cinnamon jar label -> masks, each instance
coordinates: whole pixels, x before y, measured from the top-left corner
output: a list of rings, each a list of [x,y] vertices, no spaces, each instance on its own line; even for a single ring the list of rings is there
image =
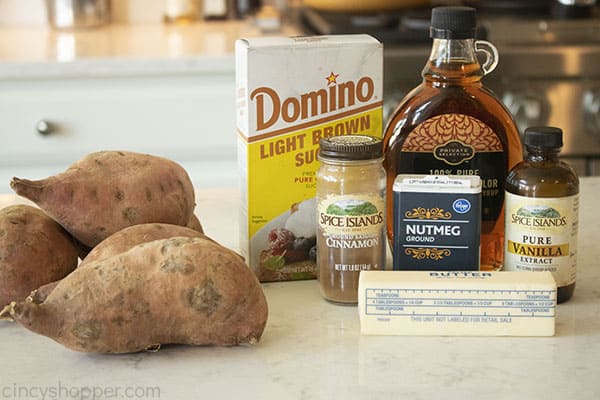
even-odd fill
[[[384,223],[384,199],[377,195],[366,194],[364,195],[330,195],[320,202],[318,209],[318,223],[324,234],[331,237],[342,236],[354,236],[368,238],[379,235]],[[367,245],[370,241],[357,243],[335,244],[331,241],[332,247],[348,248],[373,247]],[[342,247],[346,245],[351,247]]]
[[[372,251],[385,248],[384,229],[385,202],[382,196],[375,194],[353,194],[351,195],[329,195],[319,201],[317,214],[319,233],[323,237],[326,247],[330,252],[330,259],[333,263],[333,270],[338,271],[356,271],[382,268],[384,266],[371,264],[372,260],[377,258],[372,258]]]

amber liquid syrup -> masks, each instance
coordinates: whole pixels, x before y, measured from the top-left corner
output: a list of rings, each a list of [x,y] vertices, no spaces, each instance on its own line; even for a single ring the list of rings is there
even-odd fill
[[[479,164],[478,170],[489,168],[501,172],[498,178],[499,189],[502,193],[493,208],[498,209],[485,219],[485,201],[482,208],[484,216],[481,227],[481,248],[480,269],[485,271],[502,269],[504,253],[504,212],[503,201],[504,183],[509,169],[522,160],[522,148],[518,130],[505,106],[492,93],[481,84],[482,71],[479,63],[450,62],[434,64],[431,60],[423,73],[424,79],[423,83],[409,93],[388,121],[384,136],[384,164],[387,174],[387,228],[388,238],[393,244],[393,183],[396,175],[401,173],[422,174],[438,173],[442,171],[455,174],[459,171],[464,174],[474,170],[469,161],[465,161],[457,165],[447,165],[441,169],[437,168],[432,171],[431,165],[416,161],[409,166],[402,158],[407,156],[401,150],[409,134],[422,123],[442,114],[456,114],[470,116],[482,122],[493,131],[499,140],[503,149],[493,161],[488,161],[495,165]]]

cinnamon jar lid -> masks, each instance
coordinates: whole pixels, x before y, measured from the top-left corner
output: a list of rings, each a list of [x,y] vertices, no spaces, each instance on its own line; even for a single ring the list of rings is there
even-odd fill
[[[345,161],[360,160],[369,160],[383,157],[383,145],[381,139],[372,136],[364,135],[344,135],[325,138],[320,140],[320,146],[319,157],[324,157],[329,159],[333,159]]]

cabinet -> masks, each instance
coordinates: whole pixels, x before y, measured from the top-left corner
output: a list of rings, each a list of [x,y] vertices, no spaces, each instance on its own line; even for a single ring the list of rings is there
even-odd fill
[[[236,185],[236,136],[235,132],[234,63],[231,57],[231,68],[215,70],[199,70],[187,69],[183,72],[117,73],[102,71],[96,74],[72,74],[66,76],[32,77],[0,79],[0,193],[8,192],[10,177],[42,178],[60,171],[85,154],[101,150],[113,149],[137,151],[168,157],[182,164],[187,170],[197,188]]]

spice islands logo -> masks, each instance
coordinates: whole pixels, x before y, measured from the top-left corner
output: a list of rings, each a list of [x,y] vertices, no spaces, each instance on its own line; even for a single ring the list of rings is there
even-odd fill
[[[569,256],[569,243],[553,243],[550,235],[543,236],[539,235],[524,235],[523,243],[507,240],[507,252],[520,256],[521,261],[538,265],[546,265],[551,264],[550,258]],[[555,227],[561,227],[567,224],[567,218],[560,214],[560,212],[552,207],[540,205],[533,206],[524,206],[518,209],[515,213],[511,215],[512,223],[528,227],[535,231],[549,230]]]
[[[524,206],[519,208],[516,212],[511,215],[512,223],[524,226],[541,228],[552,227],[560,227],[567,224],[566,217],[561,215],[560,212],[552,207],[541,205],[537,205],[533,206]]]
[[[383,206],[377,207],[373,202],[362,199],[338,199],[328,204],[324,204],[319,213],[319,224],[326,229],[331,229],[343,231],[369,230],[376,228],[382,224],[384,220],[383,211]]]
[[[326,238],[326,245],[330,248],[372,248],[380,245],[380,240],[379,233],[384,221],[384,211],[383,199],[375,200],[371,198],[345,199],[341,199],[337,198],[332,201],[326,201],[322,202],[319,208],[319,225],[322,230]]]
[[[329,205],[326,211],[327,214],[342,216],[348,215],[353,216],[371,215],[378,214],[378,211],[376,206],[369,202],[365,202],[358,200],[347,200],[345,201],[340,201]]]

